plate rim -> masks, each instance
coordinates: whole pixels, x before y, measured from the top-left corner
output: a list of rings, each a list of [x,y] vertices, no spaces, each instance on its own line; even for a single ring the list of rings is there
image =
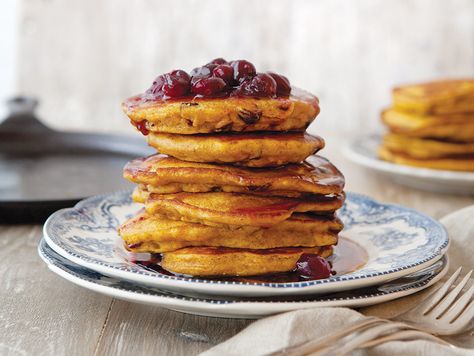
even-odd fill
[[[415,263],[382,272],[377,272],[358,277],[342,276],[319,280],[284,283],[259,283],[209,280],[157,274],[153,271],[132,272],[107,263],[94,261],[90,258],[81,256],[56,244],[47,233],[51,224],[63,214],[68,211],[80,209],[93,203],[118,195],[129,194],[129,189],[111,194],[100,195],[88,198],[78,203],[73,207],[59,210],[51,215],[44,224],[43,231],[44,237],[51,248],[60,255],[73,262],[99,272],[103,274],[131,281],[135,281],[164,288],[190,288],[197,287],[201,289],[206,286],[204,292],[229,294],[237,292],[241,293],[245,292],[258,293],[270,292],[275,293],[295,293],[295,289],[302,293],[306,289],[313,293],[317,292],[310,287],[324,288],[334,290],[343,286],[350,289],[365,281],[367,286],[379,283],[380,280],[386,280],[398,278],[403,275],[411,273],[439,260],[449,247],[450,239],[444,226],[431,217],[412,209],[399,205],[382,203],[362,194],[347,192],[347,197],[369,201],[374,204],[386,206],[412,214],[415,214],[429,220],[432,225],[440,229],[439,233],[443,235],[445,240],[435,253]],[[321,290],[321,294],[327,291]]]
[[[382,292],[373,294],[355,297],[336,298],[324,301],[306,300],[295,301],[289,300],[268,301],[224,300],[207,300],[196,297],[184,296],[165,291],[171,295],[156,295],[142,291],[135,291],[106,285],[85,279],[79,275],[70,272],[53,262],[44,250],[43,245],[46,245],[52,249],[43,238],[38,245],[38,254],[52,272],[71,283],[100,294],[137,303],[159,306],[182,312],[190,313],[181,309],[175,309],[182,303],[181,307],[205,308],[207,312],[216,312],[224,313],[219,317],[226,317],[225,312],[230,313],[233,317],[242,316],[242,312],[237,309],[232,310],[231,306],[237,306],[241,308],[255,308],[256,313],[249,313],[252,317],[256,317],[298,309],[329,306],[336,307],[353,307],[365,305],[372,305],[401,298],[418,292],[430,287],[444,277],[450,266],[449,256],[445,255],[446,261],[442,269],[436,274],[421,282],[386,293]],[[270,305],[279,306],[271,310]],[[361,304],[356,301],[363,301]],[[82,268],[88,268],[77,265]]]
[[[408,177],[426,178],[441,181],[456,181],[466,183],[474,183],[474,172],[464,171],[454,171],[433,169],[397,164],[369,156],[365,155],[357,150],[356,145],[364,145],[364,142],[377,140],[379,143],[383,134],[373,133],[359,136],[353,138],[343,146],[343,154],[352,161],[372,170],[380,172],[400,175]]]

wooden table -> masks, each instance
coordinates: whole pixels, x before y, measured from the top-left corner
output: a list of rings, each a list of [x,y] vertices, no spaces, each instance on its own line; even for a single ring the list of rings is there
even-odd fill
[[[157,307],[146,306],[117,300],[80,288],[51,273],[37,255],[37,245],[42,235],[41,226],[33,225],[0,226],[0,355],[148,355],[192,355],[203,351],[235,334],[251,322],[246,320],[224,319],[187,315]],[[459,196],[438,194],[418,191],[393,184],[380,177],[349,162],[341,154],[339,148],[343,139],[339,137],[326,137],[328,145],[324,152],[346,175],[348,190],[367,194],[381,201],[402,204],[437,218],[457,209],[474,203],[474,196]]]

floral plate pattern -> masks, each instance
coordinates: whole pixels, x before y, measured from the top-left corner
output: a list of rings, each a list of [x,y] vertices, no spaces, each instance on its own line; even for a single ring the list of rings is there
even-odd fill
[[[256,318],[277,313],[306,308],[321,307],[361,307],[384,302],[406,296],[422,290],[434,284],[445,275],[449,266],[447,257],[424,269],[391,282],[376,286],[322,296],[308,296],[304,297],[296,296],[248,298],[222,297],[185,296],[176,294],[153,287],[143,286],[106,276],[73,263],[56,253],[42,240],[38,248],[39,255],[46,263],[51,271],[73,283],[93,291],[127,301],[163,307],[181,312],[195,314],[218,317],[251,318]]]
[[[144,285],[152,286],[181,293],[189,292],[212,295],[253,296],[319,294],[365,287],[392,280],[424,268],[439,260],[446,251],[449,243],[446,231],[438,222],[413,210],[399,206],[382,204],[362,195],[347,192],[347,201],[338,214],[345,224],[342,236],[356,242],[365,249],[368,255],[368,261],[364,266],[353,272],[320,280],[286,283],[249,283],[213,280],[164,275],[128,261],[124,256],[121,240],[116,231],[120,224],[139,210],[142,206],[132,202],[129,190],[109,195],[92,197],[79,202],[75,207],[57,211],[44,224],[44,237],[49,246],[60,255],[77,264],[108,276]]]

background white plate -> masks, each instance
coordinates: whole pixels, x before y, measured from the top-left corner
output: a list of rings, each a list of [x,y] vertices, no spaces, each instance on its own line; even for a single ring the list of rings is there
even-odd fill
[[[401,184],[423,190],[439,192],[462,194],[474,194],[474,172],[467,172],[440,170],[421,168],[391,163],[378,158],[377,151],[381,141],[381,135],[374,134],[358,137],[344,147],[344,154],[351,160],[367,168],[387,176],[391,180]]]
[[[286,297],[256,298],[209,298],[182,296],[151,287],[138,286],[128,282],[115,279],[87,269],[71,262],[56,253],[42,240],[38,248],[40,256],[47,264],[50,270],[69,281],[80,286],[102,294],[127,301],[158,306],[186,313],[218,317],[249,318],[256,318],[277,313],[306,308],[321,307],[361,307],[381,303],[409,295],[425,289],[438,281],[446,274],[449,264],[446,257],[427,268],[413,274],[377,287],[366,288],[348,292],[324,296],[310,296],[303,298]]]

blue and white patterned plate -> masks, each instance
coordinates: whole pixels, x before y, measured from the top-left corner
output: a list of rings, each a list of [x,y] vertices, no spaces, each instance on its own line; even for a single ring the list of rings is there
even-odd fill
[[[418,189],[439,192],[462,194],[474,193],[474,172],[465,172],[457,171],[439,170],[402,165],[384,161],[378,158],[377,153],[381,140],[381,135],[373,134],[356,138],[344,148],[345,155],[351,160],[360,165],[384,175],[389,179],[403,185]]]
[[[38,249],[40,256],[47,264],[51,271],[73,283],[96,292],[132,302],[159,306],[187,313],[219,317],[254,318],[299,309],[318,307],[361,307],[380,303],[406,296],[425,289],[440,280],[446,273],[449,265],[446,256],[427,268],[382,285],[322,296],[292,297],[271,297],[255,298],[215,297],[207,298],[200,296],[184,296],[161,290],[157,288],[137,285],[129,282],[113,278],[77,265],[57,254],[42,240]]]
[[[288,283],[252,283],[186,278],[161,274],[126,260],[116,229],[120,224],[139,210],[141,206],[131,201],[130,191],[104,196],[96,196],[80,202],[73,208],[60,210],[52,215],[44,225],[44,237],[49,246],[59,254],[77,264],[106,275],[144,285],[153,286],[182,293],[191,292],[212,295],[257,296],[308,294],[327,293],[371,286],[395,279],[426,267],[440,259],[447,249],[449,241],[445,229],[436,221],[413,210],[399,206],[382,204],[364,196],[348,192],[346,203],[338,213],[345,225],[342,236],[358,243],[368,253],[368,261],[363,267],[350,273],[333,276],[327,279]]]

